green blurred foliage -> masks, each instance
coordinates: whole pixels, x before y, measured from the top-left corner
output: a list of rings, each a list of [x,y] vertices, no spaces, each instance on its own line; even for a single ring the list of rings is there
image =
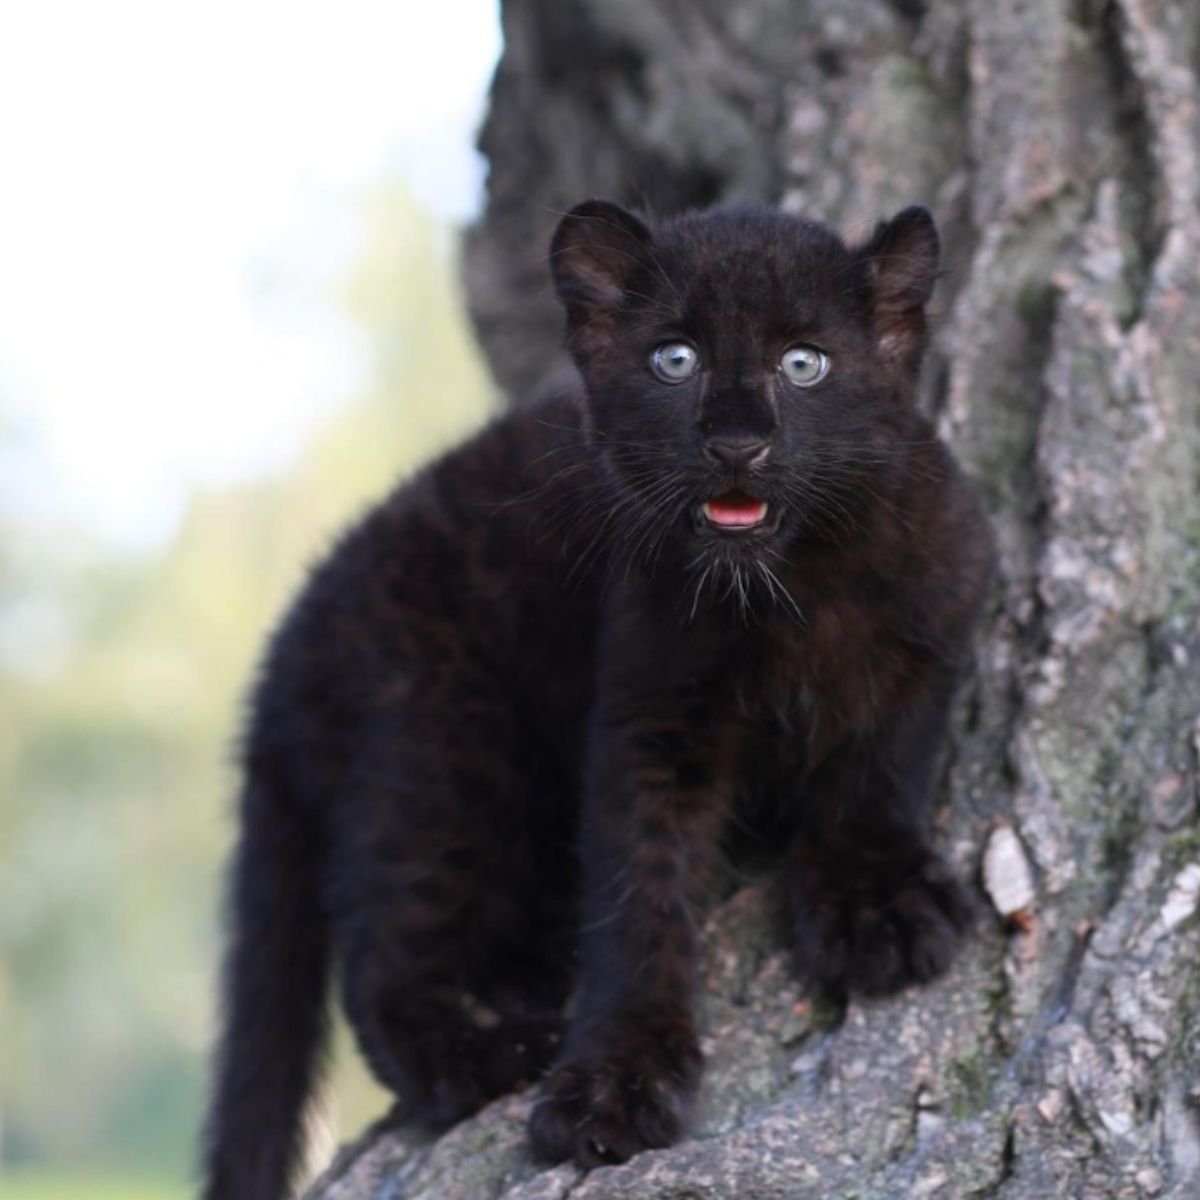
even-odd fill
[[[184,1200],[192,1194],[192,1190],[181,1179],[173,1182],[160,1178],[142,1178],[128,1172],[110,1173],[89,1171],[73,1173],[50,1169],[16,1169],[5,1174],[0,1188],[5,1200],[114,1200]]]
[[[174,544],[160,554],[138,561],[94,545],[79,531],[26,531],[14,558],[0,517],[0,618],[31,598],[53,612],[47,646],[0,660],[0,1102],[0,1191],[21,1198],[102,1194],[114,1169],[183,1181],[191,1171],[213,1020],[221,865],[232,841],[233,753],[241,704],[261,643],[306,569],[344,523],[391,483],[487,417],[490,388],[461,314],[450,233],[416,210],[399,184],[387,184],[365,198],[361,262],[341,299],[370,339],[375,366],[367,392],[317,431],[300,457],[266,479],[196,495]],[[349,1053],[340,1034],[332,1101],[339,1136],[348,1135],[383,1103]],[[134,1181],[111,1194],[143,1195]],[[71,1191],[74,1178],[91,1179],[88,1189]],[[25,1166],[52,1174],[5,1173]]]

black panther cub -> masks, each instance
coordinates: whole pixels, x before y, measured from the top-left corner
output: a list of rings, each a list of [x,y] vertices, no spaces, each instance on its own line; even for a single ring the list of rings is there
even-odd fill
[[[270,645],[245,740],[241,838],[233,868],[225,1019],[208,1131],[208,1200],[277,1200],[285,1187],[323,1030],[327,977],[336,961],[346,1010],[370,1065],[413,1118],[442,1126],[545,1072],[529,1132],[539,1155],[596,1166],[675,1140],[701,1068],[693,998],[701,907],[730,856],[776,848],[785,928],[799,973],[827,988],[881,994],[944,968],[966,917],[962,894],[930,848],[926,829],[931,777],[953,688],[990,573],[990,541],[974,495],[913,401],[939,244],[929,213],[910,207],[852,248],[824,225],[754,206],[692,213],[651,225],[610,203],[587,202],[562,219],[550,259],[583,389],[505,417],[395,492],[346,535],[309,581]]]

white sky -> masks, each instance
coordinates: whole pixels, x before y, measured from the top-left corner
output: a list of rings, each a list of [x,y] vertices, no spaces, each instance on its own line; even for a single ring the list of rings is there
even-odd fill
[[[17,452],[0,457],[0,505],[26,519],[67,517],[126,545],[152,544],[172,532],[190,486],[252,473],[294,451],[317,416],[344,398],[365,369],[364,348],[337,309],[334,283],[349,265],[359,233],[354,208],[367,184],[387,173],[406,175],[419,200],[452,219],[477,209],[484,170],[472,142],[500,41],[494,0],[0,0],[0,419],[17,426]]]

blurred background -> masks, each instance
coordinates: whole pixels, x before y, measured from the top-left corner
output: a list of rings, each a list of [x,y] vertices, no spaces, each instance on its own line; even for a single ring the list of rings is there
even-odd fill
[[[261,643],[304,570],[340,527],[391,482],[486,418],[493,401],[457,292],[456,230],[480,210],[484,167],[473,141],[501,40],[493,0],[445,0],[422,6],[375,0],[330,3],[15,0],[0,11],[0,1195],[13,1200],[111,1196],[139,1200],[189,1195],[213,1014],[220,867],[233,833],[231,756],[243,693]],[[328,1107],[331,1137],[348,1135],[384,1108],[342,1035]]]

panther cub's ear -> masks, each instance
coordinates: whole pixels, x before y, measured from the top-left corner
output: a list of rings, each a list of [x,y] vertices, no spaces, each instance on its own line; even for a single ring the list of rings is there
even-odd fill
[[[940,251],[940,240],[931,214],[924,207],[914,206],[902,210],[890,221],[879,224],[870,240],[855,252],[866,265],[873,322],[877,344],[884,357],[907,371],[916,371],[924,348],[926,323],[924,309],[931,295],[936,278]]]
[[[602,344],[610,333],[603,318],[616,312],[624,301],[626,288],[637,270],[645,265],[652,238],[650,231],[639,219],[614,203],[601,200],[589,200],[572,209],[561,221],[552,240],[550,254],[551,269],[558,294],[566,309],[573,351],[585,352]]]

